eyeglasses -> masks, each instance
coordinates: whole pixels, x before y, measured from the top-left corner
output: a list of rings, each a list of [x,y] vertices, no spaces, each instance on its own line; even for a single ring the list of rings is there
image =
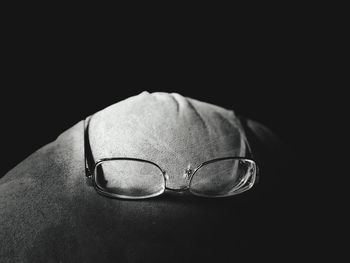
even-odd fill
[[[185,170],[185,176],[187,181],[187,185],[179,189],[175,189],[167,187],[167,182],[169,178],[165,170],[155,163],[151,161],[142,159],[121,157],[105,158],[100,159],[94,162],[89,141],[89,121],[84,120],[84,144],[85,166],[86,177],[90,180],[95,189],[98,193],[108,197],[126,199],[144,199],[162,195],[166,190],[175,191],[188,191],[192,194],[197,196],[214,198],[219,197],[226,197],[238,194],[248,190],[252,187],[257,180],[258,172],[258,168],[256,163],[253,159],[242,157],[229,157],[219,158],[207,161],[199,165],[194,169],[189,168]]]

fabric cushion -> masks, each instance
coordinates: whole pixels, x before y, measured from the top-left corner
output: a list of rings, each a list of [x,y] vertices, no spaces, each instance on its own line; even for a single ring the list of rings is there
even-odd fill
[[[140,201],[118,200],[101,196],[85,181],[84,160],[84,122],[81,121],[62,134],[53,142],[35,152],[0,179],[0,262],[111,262],[164,262],[187,262],[207,259],[231,261],[245,256],[245,246],[241,227],[245,221],[241,218],[249,218],[250,207],[246,204],[253,205],[252,196],[249,192],[233,198],[216,200],[196,198],[182,193],[169,194],[152,199]],[[91,116],[89,131],[92,154],[95,160],[105,157],[135,157],[150,160],[160,165],[169,174],[169,186],[177,188],[183,184],[183,173],[187,167],[194,167],[204,161],[225,156],[244,156],[249,154],[249,139],[242,124],[233,111],[185,97],[178,94],[156,93],[150,94],[146,92],[117,103]],[[264,141],[275,142],[274,135],[266,128],[257,122],[249,121],[247,126],[255,141],[261,142],[261,146],[265,147]],[[251,143],[252,150],[263,153]]]

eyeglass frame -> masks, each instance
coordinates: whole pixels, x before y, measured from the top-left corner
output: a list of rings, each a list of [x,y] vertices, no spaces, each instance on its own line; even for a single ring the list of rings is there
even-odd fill
[[[90,182],[98,193],[104,196],[120,199],[126,199],[137,200],[146,199],[162,195],[167,190],[178,192],[183,192],[188,191],[191,195],[209,198],[219,198],[230,197],[244,192],[252,188],[259,180],[260,173],[258,163],[252,158],[231,156],[212,159],[199,164],[196,168],[192,169],[189,168],[185,171],[188,182],[186,187],[177,189],[168,187],[166,183],[168,179],[168,177],[165,170],[161,168],[158,164],[149,160],[139,158],[125,157],[120,157],[100,158],[95,163],[92,153],[89,138],[89,126],[92,116],[90,116],[84,120],[84,152],[85,174],[86,178],[91,180]],[[108,192],[101,188],[96,182],[96,173],[97,167],[104,162],[112,161],[116,161],[121,160],[141,162],[147,163],[156,166],[160,171],[163,177],[164,182],[164,186],[163,191],[152,194],[144,196],[133,196],[117,194]],[[190,186],[193,178],[197,171],[204,166],[211,163],[222,161],[225,160],[240,160],[252,162],[255,166],[254,175],[246,178],[242,186],[246,185],[249,178],[251,181],[248,186],[248,187],[240,189],[232,194],[228,195],[221,195],[214,196],[202,194],[195,193],[191,191]],[[89,161],[94,164],[91,165],[92,169],[89,168]],[[90,150],[91,155],[87,155],[88,149]]]

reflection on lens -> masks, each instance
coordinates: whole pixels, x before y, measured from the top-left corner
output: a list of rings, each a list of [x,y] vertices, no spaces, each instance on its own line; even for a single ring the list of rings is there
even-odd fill
[[[195,194],[203,196],[215,197],[228,196],[243,192],[244,191],[249,189],[254,183],[256,172],[256,166],[254,161],[246,159],[226,159],[207,164],[198,169],[191,180],[190,187],[190,191]]]
[[[122,197],[139,198],[155,196],[163,192],[165,187],[164,177],[160,169],[154,165],[146,162],[131,160],[113,160],[109,161],[105,161],[97,165],[95,173],[96,174],[95,181],[97,186],[105,192]]]

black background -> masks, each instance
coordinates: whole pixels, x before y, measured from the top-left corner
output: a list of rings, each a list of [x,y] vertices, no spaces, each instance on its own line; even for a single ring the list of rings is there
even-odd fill
[[[325,71],[330,55],[327,51],[327,21],[316,20],[302,13],[296,18],[291,12],[240,19],[217,15],[207,16],[198,14],[199,18],[189,16],[167,19],[166,14],[158,14],[163,19],[122,19],[118,17],[100,16],[88,19],[84,13],[62,17],[55,13],[41,12],[38,16],[18,10],[17,14],[6,21],[3,33],[1,108],[2,117],[1,134],[4,156],[1,174],[7,171],[33,151],[53,140],[62,132],[87,116],[105,107],[146,90],[150,92],[157,91],[174,92],[225,107],[258,121],[268,126],[297,151],[309,148],[304,142],[312,144],[317,132],[318,120],[332,116],[329,112],[330,95],[329,88],[324,89],[332,79]]]
[[[316,159],[314,151],[321,140],[322,120],[333,117],[325,106],[329,104],[328,90],[323,88],[329,83],[329,76],[325,75],[323,68],[327,55],[323,52],[322,37],[312,23],[301,25],[290,22],[280,24],[273,20],[266,23],[241,24],[230,27],[207,25],[200,28],[196,25],[188,26],[173,25],[162,28],[143,25],[130,22],[114,28],[88,26],[84,27],[79,22],[67,25],[38,21],[34,24],[12,21],[8,29],[3,57],[1,104],[1,144],[2,160],[0,173],[1,177],[31,153],[53,140],[61,133],[87,116],[112,104],[146,90],[150,92],[156,91],[173,92],[232,109],[238,113],[256,120],[271,128],[289,147],[294,156],[298,156],[292,171],[298,171],[293,178],[282,177],[281,185],[292,197],[281,201],[282,212],[288,211],[289,219],[285,223],[290,235],[294,230],[299,243],[293,257],[299,258],[309,251],[312,258],[316,245],[308,245],[320,236],[318,223],[313,214],[320,204],[314,199],[318,193],[308,187],[317,175],[320,180],[321,174],[308,165],[308,161]],[[280,242],[293,242],[285,238]]]
[[[141,39],[143,48],[128,42],[118,46],[91,43],[87,44],[80,39],[73,39],[69,36],[36,36],[29,37],[17,38],[7,52],[8,59],[4,66],[1,110],[2,114],[2,150],[9,154],[3,159],[2,174],[8,170],[35,150],[53,140],[62,132],[87,116],[112,104],[144,91],[176,92],[189,97],[219,105],[256,120],[268,126],[290,145],[305,148],[304,142],[308,140],[309,132],[321,111],[315,116],[315,105],[319,103],[321,90],[315,92],[315,78],[322,77],[315,72],[312,51],[303,46],[299,47],[293,42],[275,44],[273,38],[267,43],[243,43],[238,47],[234,47],[220,39],[202,44],[200,40],[193,44],[183,43],[173,43],[159,46]]]

